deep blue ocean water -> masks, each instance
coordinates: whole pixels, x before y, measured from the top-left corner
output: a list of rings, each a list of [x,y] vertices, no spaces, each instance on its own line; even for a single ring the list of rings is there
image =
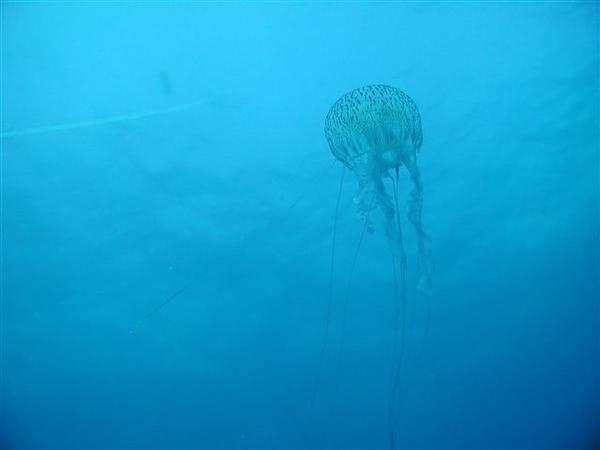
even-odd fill
[[[0,448],[36,449],[198,449],[390,449],[388,415],[396,300],[389,244],[381,229],[364,237],[352,272],[352,262],[363,227],[352,203],[358,187],[353,173],[345,172],[337,220],[330,331],[322,366],[319,362],[328,305],[333,224],[342,169],[330,151],[322,129],[328,109],[342,94],[366,84],[387,84],[403,90],[416,102],[422,116],[423,144],[418,157],[424,188],[423,224],[430,238],[434,267],[432,296],[417,291],[419,268],[415,235],[405,218],[411,180],[401,169],[399,195],[407,253],[405,337],[394,448],[463,449],[588,449],[600,447],[599,290],[599,6],[597,2],[316,3],[6,2],[1,4],[2,223]],[[339,351],[343,326],[346,336],[341,359]]]

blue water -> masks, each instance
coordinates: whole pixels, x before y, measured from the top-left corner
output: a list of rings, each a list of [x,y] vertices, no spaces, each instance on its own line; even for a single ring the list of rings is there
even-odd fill
[[[1,448],[39,449],[196,449],[389,448],[388,408],[394,333],[394,284],[389,244],[380,228],[364,238],[350,282],[352,260],[363,227],[352,203],[358,187],[351,171],[344,178],[337,222],[330,331],[323,364],[318,370],[326,319],[334,213],[342,169],[330,152],[322,130],[327,111],[341,95],[360,86],[379,83],[402,88],[420,107],[424,139],[418,160],[425,192],[423,224],[430,237],[435,268],[431,298],[417,291],[419,269],[415,235],[405,219],[411,179],[400,171],[400,201],[407,253],[405,353],[400,376],[401,395],[395,448],[484,449],[598,448],[600,437],[599,303],[599,7],[597,2],[323,3],[188,3],[3,2],[1,25],[2,186]],[[346,338],[340,366],[339,349],[345,315]]]

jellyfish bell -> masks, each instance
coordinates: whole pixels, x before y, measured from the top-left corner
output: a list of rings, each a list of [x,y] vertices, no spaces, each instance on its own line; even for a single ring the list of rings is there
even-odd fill
[[[359,217],[363,220],[368,231],[373,232],[374,228],[370,215],[372,210],[378,208],[383,212],[385,231],[393,253],[404,263],[405,257],[396,191],[399,168],[406,167],[413,184],[409,204],[408,219],[415,228],[422,272],[418,289],[430,294],[431,274],[427,245],[427,236],[422,227],[421,215],[423,199],[423,189],[417,162],[417,154],[422,144],[421,118],[415,102],[401,90],[387,85],[370,85],[350,91],[337,100],[328,112],[325,123],[325,135],[333,155],[357,176],[359,190],[354,199]],[[394,187],[392,194],[388,193],[384,181],[391,177]]]

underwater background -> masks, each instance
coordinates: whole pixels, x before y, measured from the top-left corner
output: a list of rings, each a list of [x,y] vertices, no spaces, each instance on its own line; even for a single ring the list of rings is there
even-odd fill
[[[343,94],[362,85],[387,84],[405,91],[420,109],[423,133],[419,162],[424,189],[423,223],[430,240],[435,268],[431,297],[417,291],[419,268],[414,231],[406,225],[406,352],[401,371],[396,448],[462,449],[515,448],[600,448],[599,306],[599,6],[597,2],[280,2],[3,2],[1,7],[2,223],[0,448],[50,449],[196,449],[389,448],[388,405],[394,331],[394,286],[389,244],[380,228],[363,239],[353,273],[351,267],[362,227],[352,200],[358,188],[353,174],[346,170],[337,217],[330,334],[322,368],[318,366],[326,319],[333,227],[342,169],[331,153],[322,131],[328,109]],[[401,170],[399,201],[404,224],[411,182]],[[347,335],[341,361],[338,354],[343,326]]]

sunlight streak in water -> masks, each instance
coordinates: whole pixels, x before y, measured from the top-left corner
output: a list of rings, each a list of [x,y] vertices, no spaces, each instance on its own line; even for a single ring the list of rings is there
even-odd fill
[[[157,116],[164,115],[194,108],[206,104],[206,102],[193,102],[175,106],[168,108],[151,110],[142,112],[125,115],[114,116],[106,118],[86,121],[66,123],[62,124],[40,127],[26,128],[18,130],[9,131],[0,133],[0,138],[4,139],[32,135],[37,135],[60,131],[75,130],[75,129],[88,128],[118,123],[122,123]]]

